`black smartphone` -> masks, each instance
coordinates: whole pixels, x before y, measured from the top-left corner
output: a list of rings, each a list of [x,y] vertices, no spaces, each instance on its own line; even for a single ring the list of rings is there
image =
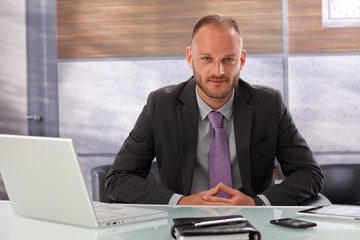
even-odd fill
[[[270,220],[270,223],[273,224],[285,227],[301,229],[299,228],[305,228],[314,227],[318,225],[316,223],[303,220],[301,220],[293,218],[283,218],[281,219],[276,219]]]

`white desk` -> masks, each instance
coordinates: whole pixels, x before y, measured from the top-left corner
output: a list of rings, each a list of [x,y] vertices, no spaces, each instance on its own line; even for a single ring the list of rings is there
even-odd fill
[[[333,240],[345,240],[360,239],[360,222],[341,220],[335,220],[303,217],[296,216],[296,211],[305,207],[178,207],[151,205],[146,206],[150,208],[162,209],[168,211],[168,217],[163,219],[134,224],[130,224],[101,230],[89,229],[25,218],[14,214],[8,201],[0,201],[0,240],[51,240],[69,240],[73,239],[82,240],[93,240],[97,239],[106,240],[126,240],[130,239],[135,240],[149,239],[154,240],[171,239],[170,232],[170,226],[173,224],[172,219],[176,217],[192,217],[209,216],[233,214],[240,214],[244,216],[261,232],[263,240],[292,240],[290,239],[302,240],[309,239],[314,240],[318,239]],[[306,229],[289,229],[269,224],[271,218],[296,217],[316,222],[318,226],[314,228]]]

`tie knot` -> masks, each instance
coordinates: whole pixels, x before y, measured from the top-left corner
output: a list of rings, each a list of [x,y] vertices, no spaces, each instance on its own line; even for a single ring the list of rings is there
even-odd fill
[[[210,121],[213,128],[222,128],[222,124],[223,116],[220,112],[210,112],[208,115],[208,117]]]

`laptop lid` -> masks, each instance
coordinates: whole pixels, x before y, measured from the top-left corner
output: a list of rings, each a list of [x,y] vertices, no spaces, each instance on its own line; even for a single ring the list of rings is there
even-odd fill
[[[28,217],[45,220],[87,227],[100,227],[92,202],[88,193],[84,179],[77,156],[71,139],[26,136],[10,135],[0,135],[0,170],[13,210],[16,214]],[[108,226],[162,217],[166,216],[166,212],[150,209],[143,208],[143,211],[136,210],[132,211],[126,210],[126,214],[123,214],[124,221],[115,221],[110,224],[101,223],[101,226]],[[132,217],[131,212],[137,213]]]

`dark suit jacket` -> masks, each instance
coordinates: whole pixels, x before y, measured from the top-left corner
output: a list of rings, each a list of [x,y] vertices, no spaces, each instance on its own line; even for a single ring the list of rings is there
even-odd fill
[[[108,196],[118,202],[167,204],[174,193],[189,195],[191,187],[196,156],[197,142],[198,108],[196,100],[194,79],[190,77],[188,81],[175,85],[162,88],[149,94],[147,101],[133,129],[121,148],[106,179],[106,188]],[[235,92],[233,112],[236,147],[237,155],[243,187],[241,191],[250,196],[261,194],[265,195],[272,205],[294,205],[318,193],[323,185],[323,175],[310,150],[305,141],[299,133],[278,91],[264,86],[253,86],[240,80]],[[152,161],[156,156],[162,186],[158,186],[146,180]],[[272,185],[273,170],[276,157],[286,178],[281,184]]]

